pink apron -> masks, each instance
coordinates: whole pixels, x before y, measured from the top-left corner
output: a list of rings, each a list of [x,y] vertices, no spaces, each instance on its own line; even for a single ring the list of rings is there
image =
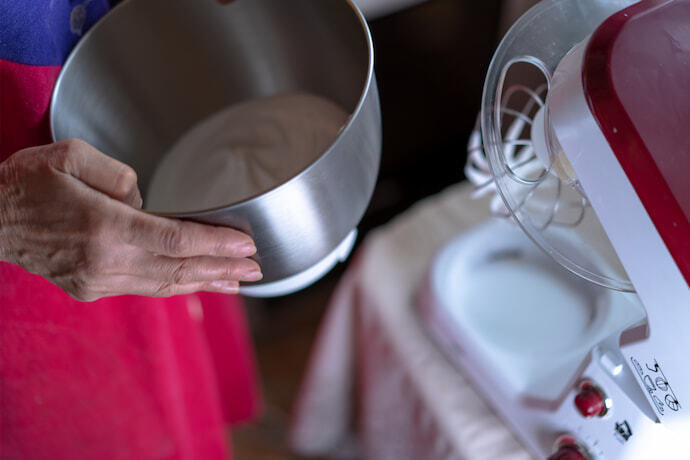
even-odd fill
[[[109,298],[91,303],[76,302],[51,283],[14,265],[0,262],[0,459],[224,459],[230,456],[227,425],[255,417],[259,404],[252,352],[240,298],[205,293],[161,299],[130,296]],[[56,0],[50,1],[16,0],[0,2],[0,162],[19,149],[51,142],[47,116],[51,92],[65,56],[80,36],[110,8],[106,0]],[[75,8],[83,8],[79,15],[72,14]]]

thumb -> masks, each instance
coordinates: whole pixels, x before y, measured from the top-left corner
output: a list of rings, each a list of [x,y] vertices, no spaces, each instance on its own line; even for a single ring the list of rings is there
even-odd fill
[[[78,179],[89,186],[117,200],[136,208],[142,208],[142,198],[137,185],[137,176],[135,171],[129,166],[115,159],[104,154],[83,140],[77,139],[69,139],[64,141],[57,142],[51,146],[56,150],[51,156],[53,167]]]

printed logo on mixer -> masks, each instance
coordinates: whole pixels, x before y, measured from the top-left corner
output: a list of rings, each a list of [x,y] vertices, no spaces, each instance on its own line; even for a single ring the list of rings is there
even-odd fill
[[[632,435],[632,431],[628,423],[625,419],[624,421],[615,423],[615,435],[618,440],[623,444],[629,440]]]
[[[667,408],[675,412],[679,411],[682,407],[660,365],[655,359],[652,365],[645,363],[644,369],[636,358],[630,357],[631,361],[637,373],[652,401],[658,413],[663,416]]]

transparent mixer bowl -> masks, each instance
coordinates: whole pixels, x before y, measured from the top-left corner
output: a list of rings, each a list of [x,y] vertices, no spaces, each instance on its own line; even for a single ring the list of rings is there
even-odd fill
[[[552,76],[561,59],[578,44],[585,40],[610,15],[636,2],[629,0],[544,0],[524,14],[511,28],[501,42],[491,62],[485,83],[482,101],[481,122],[482,144],[498,191],[511,214],[530,238],[564,267],[585,279],[608,288],[624,291],[634,290],[597,217],[587,199],[550,129],[548,107],[548,93]]]

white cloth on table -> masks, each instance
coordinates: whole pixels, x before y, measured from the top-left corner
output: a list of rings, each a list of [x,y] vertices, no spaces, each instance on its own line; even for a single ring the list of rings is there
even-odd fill
[[[346,452],[352,452],[353,439],[357,440],[361,456],[366,459],[385,460],[439,460],[443,459],[492,460],[528,460],[530,456],[470,385],[462,373],[449,362],[426,334],[417,314],[417,295],[433,257],[439,249],[455,235],[489,217],[487,199],[471,201],[469,184],[461,184],[419,203],[387,225],[371,233],[337,288],[319,332],[294,416],[290,440],[293,450],[304,455],[322,455],[344,458]]]

